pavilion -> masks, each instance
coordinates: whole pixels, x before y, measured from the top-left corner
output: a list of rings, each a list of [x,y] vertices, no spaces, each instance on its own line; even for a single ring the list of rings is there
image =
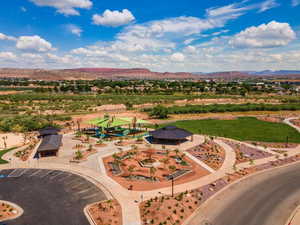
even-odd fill
[[[39,132],[39,136],[37,137],[41,138],[41,142],[37,150],[37,153],[39,157],[57,156],[60,146],[61,148],[62,142],[62,135],[59,134],[60,129],[53,127],[46,127],[48,128],[41,129],[37,132]]]
[[[162,128],[161,128],[154,131],[150,131],[149,133],[151,138],[151,141],[156,144],[171,144],[175,145],[188,141],[187,137],[188,138],[191,137],[191,141],[193,141],[193,133],[190,132],[184,129],[179,128],[175,126],[167,126]]]

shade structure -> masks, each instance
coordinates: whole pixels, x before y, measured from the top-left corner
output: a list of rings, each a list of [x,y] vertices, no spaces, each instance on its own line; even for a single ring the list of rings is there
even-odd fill
[[[146,120],[139,119],[134,117],[120,117],[119,119],[130,122],[130,123],[143,124],[150,124],[152,123]]]
[[[129,125],[130,123],[130,122],[123,120],[122,120],[119,118],[114,117],[110,118],[104,117],[106,118],[101,118],[93,119],[88,122],[89,124],[103,128],[109,128],[121,126],[125,125]]]
[[[149,133],[154,139],[167,140],[183,140],[193,135],[192,133],[183,129],[179,128],[178,128],[175,126],[166,126],[168,127],[161,128],[157,130],[153,131],[150,131]]]

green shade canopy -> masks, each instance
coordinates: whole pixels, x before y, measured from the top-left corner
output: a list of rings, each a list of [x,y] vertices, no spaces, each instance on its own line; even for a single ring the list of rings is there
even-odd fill
[[[121,126],[125,125],[129,125],[131,122],[123,120],[119,118],[114,117],[110,118],[106,118],[108,117],[104,118],[99,118],[90,120],[88,123],[89,124],[104,128],[109,128]]]
[[[138,124],[151,124],[151,122],[145,120],[134,118],[136,117],[123,117],[119,118],[119,119],[132,123],[136,122],[134,123]]]

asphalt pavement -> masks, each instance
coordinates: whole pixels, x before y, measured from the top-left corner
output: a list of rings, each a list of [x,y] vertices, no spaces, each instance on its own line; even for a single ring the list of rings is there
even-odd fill
[[[89,204],[106,199],[105,194],[96,186],[82,177],[66,172],[56,170],[36,169],[17,169],[13,170],[0,170],[0,199],[12,202],[20,206],[24,210],[24,214],[20,217],[14,220],[1,223],[8,225],[90,225],[83,211],[84,207]]]
[[[300,203],[300,162],[289,166],[265,172],[248,178],[232,186],[219,194],[198,209],[196,215],[187,223],[190,225],[285,225],[290,216]]]

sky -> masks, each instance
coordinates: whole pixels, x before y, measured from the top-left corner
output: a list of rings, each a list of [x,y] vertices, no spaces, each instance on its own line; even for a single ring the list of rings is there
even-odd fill
[[[2,6],[0,10],[0,67],[57,69],[68,68],[93,67],[120,68],[147,68],[154,71],[189,72],[242,71],[275,70],[300,70],[300,0],[179,0],[70,0],[2,0]]]

